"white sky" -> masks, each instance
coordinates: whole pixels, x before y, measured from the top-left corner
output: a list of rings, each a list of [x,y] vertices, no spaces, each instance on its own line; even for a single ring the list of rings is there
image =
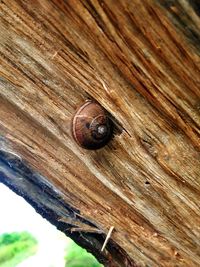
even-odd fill
[[[0,221],[0,234],[6,232],[23,231],[27,231],[33,235],[39,242],[39,248],[38,252],[35,256],[31,257],[22,263],[17,266],[19,267],[35,267],[39,266],[46,267],[64,267],[64,250],[69,240],[64,234],[59,231],[52,225],[38,214],[36,212],[23,198],[17,195],[4,185],[0,182],[0,212],[1,216]]]

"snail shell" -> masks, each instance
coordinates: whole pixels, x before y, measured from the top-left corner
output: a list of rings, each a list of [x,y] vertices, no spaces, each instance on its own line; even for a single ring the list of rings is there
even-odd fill
[[[112,133],[112,122],[108,117],[104,109],[97,103],[93,101],[86,101],[76,112],[72,120],[72,134],[74,138],[78,145],[86,149],[98,149],[102,147],[107,144],[111,137]]]

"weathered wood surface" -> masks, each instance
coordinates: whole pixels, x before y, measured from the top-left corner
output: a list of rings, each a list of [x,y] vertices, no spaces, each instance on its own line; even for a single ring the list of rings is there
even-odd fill
[[[152,1],[148,0],[120,1],[57,1],[10,1],[0,1],[0,133],[5,139],[7,145],[1,144],[2,151],[10,149],[21,158],[26,160],[32,168],[45,176],[61,197],[62,201],[80,212],[80,216],[90,223],[94,231],[98,230],[106,234],[111,225],[115,227],[111,242],[116,245],[116,254],[110,249],[113,260],[106,250],[103,255],[109,258],[108,266],[200,266],[200,156],[199,152],[200,118],[200,36],[199,1]],[[95,99],[110,113],[116,124],[115,133],[111,142],[101,150],[87,151],[77,146],[71,136],[70,127],[71,118],[77,106],[88,98]],[[12,179],[4,175],[4,182],[12,186]],[[67,220],[67,215],[55,220]],[[120,258],[115,258],[117,252]],[[50,193],[47,200],[52,198]],[[126,258],[121,256],[127,253]]]

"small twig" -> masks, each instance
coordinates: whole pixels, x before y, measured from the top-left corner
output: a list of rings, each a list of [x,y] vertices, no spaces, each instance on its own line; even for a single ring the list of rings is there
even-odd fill
[[[102,253],[105,248],[111,235],[114,228],[114,226],[111,226],[109,230],[103,245],[101,249],[101,251]]]

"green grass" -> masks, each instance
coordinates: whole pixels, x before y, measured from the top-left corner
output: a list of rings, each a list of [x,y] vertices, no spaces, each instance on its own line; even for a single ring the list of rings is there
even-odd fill
[[[66,267],[102,267],[104,266],[100,264],[93,255],[89,253],[84,249],[78,246],[75,242],[71,241],[71,243],[67,246],[65,259],[66,261]]]
[[[36,239],[26,232],[23,232],[19,233],[15,232],[13,233],[6,233],[0,236],[0,266],[3,267],[14,267],[19,263],[30,256],[35,254],[37,250],[37,243]]]

